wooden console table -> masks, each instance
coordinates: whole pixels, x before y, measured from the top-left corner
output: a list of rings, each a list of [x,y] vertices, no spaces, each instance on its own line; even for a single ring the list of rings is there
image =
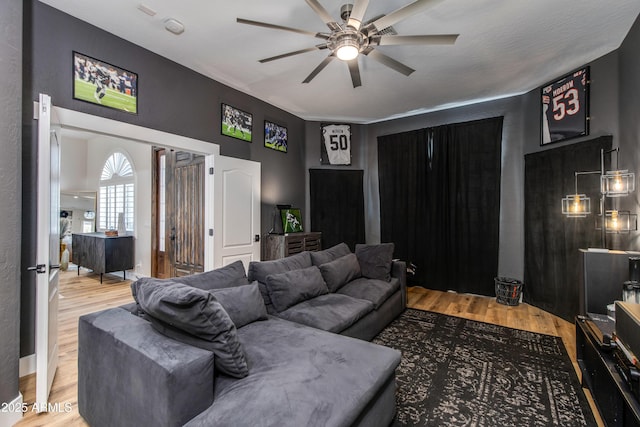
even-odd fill
[[[103,274],[116,271],[123,271],[126,280],[126,270],[134,268],[134,241],[133,236],[126,235],[122,236],[109,237],[102,233],[80,233],[82,234],[72,234],[73,261],[78,267],[78,275],[81,266],[93,270],[94,273],[100,273],[100,281],[102,284]]]
[[[322,249],[321,240],[322,232],[301,232],[299,233],[277,234],[269,234],[264,240],[263,255],[262,260],[273,260],[282,258],[305,251],[318,251]]]

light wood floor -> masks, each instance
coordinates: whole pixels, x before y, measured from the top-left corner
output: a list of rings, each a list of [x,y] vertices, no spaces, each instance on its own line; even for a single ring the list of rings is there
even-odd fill
[[[62,408],[67,403],[71,404],[71,412],[54,412],[37,414],[28,412],[16,426],[88,426],[78,413],[77,402],[77,331],[78,319],[81,315],[124,304],[133,301],[131,295],[128,281],[122,281],[113,275],[104,275],[104,284],[100,285],[99,276],[83,272],[77,277],[75,270],[62,273],[60,283],[59,335],[60,357],[58,370],[54,380],[49,402],[59,403]],[[494,298],[429,290],[419,287],[412,287],[408,293],[408,306],[414,308],[491,323],[503,326],[552,335],[561,337],[579,375],[575,354],[575,330],[573,324],[527,304],[511,307],[496,303]],[[24,400],[30,408],[35,399],[35,375],[30,375],[20,379],[20,387]],[[588,399],[597,415],[592,399]],[[598,425],[603,425],[597,414]]]

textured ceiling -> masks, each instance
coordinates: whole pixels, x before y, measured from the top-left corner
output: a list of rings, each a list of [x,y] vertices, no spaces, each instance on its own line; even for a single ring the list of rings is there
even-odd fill
[[[317,45],[321,40],[305,35],[239,24],[238,17],[319,32],[327,32],[327,27],[304,0],[239,0],[226,2],[199,0],[143,0],[143,4],[158,13],[152,17],[138,10],[140,2],[132,0],[40,0],[45,3],[192,69],[222,83],[263,100],[307,120],[336,120],[357,123],[367,123],[524,93],[535,88],[618,48],[640,12],[640,0],[447,0],[393,25],[399,35],[432,34],[461,34],[453,46],[381,46],[376,49],[417,70],[407,77],[361,55],[359,59],[362,86],[354,89],[345,63],[334,59],[311,83],[303,84],[303,80],[328,54],[326,50],[310,52],[263,64],[259,63],[260,59]],[[371,0],[365,16],[365,21],[407,5],[409,0]],[[177,37],[164,29],[164,20],[174,18],[184,23],[185,31]],[[338,20],[343,0],[319,0],[329,13]]]

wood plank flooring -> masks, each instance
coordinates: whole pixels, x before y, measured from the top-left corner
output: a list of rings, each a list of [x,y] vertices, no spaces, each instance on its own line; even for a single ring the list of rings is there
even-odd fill
[[[132,302],[130,290],[130,281],[123,281],[114,275],[104,275],[104,284],[100,284],[99,277],[82,270],[79,277],[75,271],[62,272],[60,283],[59,335],[60,357],[58,370],[54,380],[49,402],[59,403],[63,409],[68,402],[71,406],[71,412],[27,413],[15,426],[24,427],[47,426],[88,426],[78,413],[77,400],[77,332],[78,318],[84,314]],[[408,293],[408,306],[414,308],[482,321],[504,326],[557,336],[561,337],[579,375],[575,353],[575,330],[573,324],[527,304],[511,307],[496,303],[494,298],[429,290],[419,287],[412,287]],[[25,402],[31,407],[35,399],[35,374],[20,378],[20,388]],[[599,425],[604,425],[597,415]],[[591,398],[590,404],[595,408]]]

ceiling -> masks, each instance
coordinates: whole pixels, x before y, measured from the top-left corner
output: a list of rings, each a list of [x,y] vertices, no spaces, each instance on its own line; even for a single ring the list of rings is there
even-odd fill
[[[211,1],[199,0],[110,0],[107,5],[99,0],[40,0],[45,3],[236,89],[260,99],[307,120],[334,120],[355,123],[368,123],[515,95],[530,91],[618,48],[640,12],[640,0],[472,0],[446,0],[393,25],[399,35],[432,34],[460,34],[455,44],[447,46],[378,46],[381,52],[415,69],[413,74],[405,76],[367,57],[358,57],[363,86],[353,89],[346,63],[334,60],[308,84],[301,83],[328,54],[327,50],[309,52],[266,63],[258,63],[260,59],[317,45],[321,40],[305,35],[236,23],[238,17],[317,32],[328,32],[327,27],[304,0],[282,0],[266,2],[262,0]],[[411,2],[407,0],[371,0],[365,15],[365,21],[397,9]],[[319,0],[326,10],[339,21],[340,6],[348,0]],[[172,17],[185,25],[185,31],[177,36],[164,29],[164,21]],[[141,3],[157,13],[151,17],[137,9]]]

